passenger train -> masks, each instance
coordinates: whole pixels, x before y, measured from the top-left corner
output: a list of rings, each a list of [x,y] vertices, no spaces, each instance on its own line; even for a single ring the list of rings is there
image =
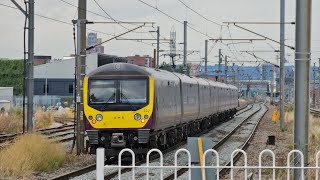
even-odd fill
[[[86,76],[83,83],[84,111],[84,117],[85,129],[89,139],[91,153],[94,153],[97,147],[104,147],[106,150],[106,156],[116,156],[124,148],[130,148],[137,154],[145,154],[151,148],[165,149],[192,136],[208,129],[214,125],[231,117],[236,113],[236,109],[238,105],[238,91],[236,87],[218,82],[163,70],[148,68],[126,63],[112,63],[100,67],[95,70]]]

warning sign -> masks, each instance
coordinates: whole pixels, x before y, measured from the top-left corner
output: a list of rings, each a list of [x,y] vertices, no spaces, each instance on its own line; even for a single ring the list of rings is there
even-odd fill
[[[273,122],[278,122],[279,120],[279,111],[277,110],[273,112],[272,119]]]

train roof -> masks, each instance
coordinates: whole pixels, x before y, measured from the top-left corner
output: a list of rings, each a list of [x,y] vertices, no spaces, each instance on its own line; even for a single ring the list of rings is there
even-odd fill
[[[196,84],[198,82],[201,84],[208,84],[218,87],[225,88],[238,89],[235,86],[207,79],[195,77],[187,75],[174,72],[170,72],[165,70],[158,70],[154,69],[127,63],[111,63],[98,67],[98,68],[87,75],[88,77],[104,75],[148,75],[146,76],[152,75],[156,78],[162,79],[166,78],[167,79],[173,80],[179,77],[182,81]]]
[[[93,76],[106,75],[149,75],[153,74],[144,67],[139,66],[127,63],[111,63],[98,67],[98,68],[87,75],[89,77]]]

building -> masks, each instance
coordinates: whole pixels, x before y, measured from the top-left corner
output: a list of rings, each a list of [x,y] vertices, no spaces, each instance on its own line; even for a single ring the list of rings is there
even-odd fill
[[[13,87],[0,87],[0,100],[5,100],[11,102],[13,101]]]
[[[101,38],[97,38],[97,33],[91,33],[93,32],[89,33],[88,32],[87,39],[87,47],[93,46],[102,42],[102,39]],[[100,45],[96,47],[87,51],[87,54],[98,53],[104,54],[102,53],[104,53],[104,46]]]
[[[36,55],[34,57],[34,66],[35,66],[47,63],[48,62],[51,60],[51,56]]]
[[[199,76],[201,71],[201,65],[199,64],[188,63],[187,65],[189,68],[189,75],[192,76]]]
[[[35,65],[34,72],[34,94],[37,95],[62,96],[73,96],[74,91],[75,67],[75,58],[67,58],[60,60],[54,60],[48,63],[36,66]],[[107,64],[115,62],[127,62],[127,58],[120,57],[111,55],[99,54],[97,53],[87,54],[86,61],[86,74],[87,74],[94,70],[98,67]]]
[[[154,58],[151,57],[147,55],[142,56],[138,55],[134,55],[136,56],[129,56],[127,57],[128,61],[128,63],[134,64],[140,66],[150,67],[155,68],[155,64],[153,63],[155,63]]]

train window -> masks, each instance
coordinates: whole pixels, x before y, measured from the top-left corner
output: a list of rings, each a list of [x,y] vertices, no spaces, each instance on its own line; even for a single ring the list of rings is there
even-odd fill
[[[146,103],[147,101],[147,81],[145,80],[121,80],[119,81],[120,89],[120,96],[119,94],[120,99],[120,103],[132,103],[137,104]]]
[[[113,80],[91,80],[89,86],[89,95],[90,93],[89,99],[89,103],[91,104],[110,103],[115,103],[116,99],[116,82]]]

